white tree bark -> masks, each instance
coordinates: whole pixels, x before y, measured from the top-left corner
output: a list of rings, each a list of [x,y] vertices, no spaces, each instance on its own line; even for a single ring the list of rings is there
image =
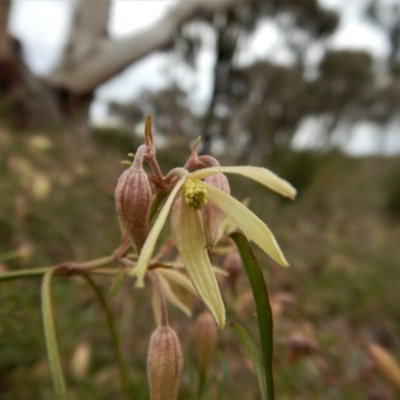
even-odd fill
[[[75,18],[64,58],[58,66],[46,79],[53,86],[60,87],[76,94],[82,94],[91,92],[99,85],[115,75],[135,61],[156,50],[164,47],[172,42],[175,35],[183,24],[196,16],[209,15],[230,8],[234,5],[251,0],[182,0],[178,3],[162,18],[150,27],[121,39],[110,39],[104,34],[107,20],[109,0],[96,0],[96,4],[89,0],[82,0],[76,11]],[[78,24],[82,28],[75,28],[74,24]]]
[[[111,2],[110,0],[81,0],[76,2],[68,37],[62,58],[52,74],[62,73],[65,71],[74,70],[81,63],[93,56],[98,50],[99,44],[108,38],[107,26]]]

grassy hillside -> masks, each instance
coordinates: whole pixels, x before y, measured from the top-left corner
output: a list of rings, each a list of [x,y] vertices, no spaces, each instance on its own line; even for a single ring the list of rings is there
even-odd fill
[[[368,342],[377,343],[400,361],[400,312],[400,160],[376,158],[350,159],[337,151],[316,155],[311,152],[282,154],[275,171],[296,186],[300,194],[295,202],[284,200],[256,184],[237,177],[231,179],[232,191],[239,199],[251,197],[250,208],[264,220],[275,234],[292,267],[284,270],[260,255],[270,290],[275,318],[275,382],[277,399],[390,399],[399,396],[395,387],[376,366],[367,349]],[[82,261],[108,255],[119,245],[119,230],[114,207],[114,190],[118,177],[125,168],[120,162],[138,146],[124,137],[114,140],[103,132],[91,143],[77,143],[73,136],[61,135],[56,138],[45,133],[21,134],[0,129],[0,272],[62,263],[66,261]],[[64,367],[67,375],[70,399],[102,399],[117,398],[118,388],[115,363],[103,316],[92,293],[83,280],[75,277],[69,279],[57,278],[53,287],[56,321]],[[0,284],[0,399],[53,399],[42,329],[40,306],[40,280],[22,280]],[[128,370],[131,399],[148,399],[145,364],[148,339],[154,328],[149,290],[133,291],[133,280],[125,279],[121,292],[110,300],[120,335],[124,361]],[[234,333],[228,327],[219,333],[218,346],[205,397],[211,399],[259,399],[254,373],[245,352]],[[185,354],[185,371],[180,399],[194,398],[193,382],[197,379],[190,334],[192,321],[171,306],[171,323],[180,336]],[[223,281],[229,320],[239,320],[256,335],[253,306],[246,278],[241,274],[235,297]],[[158,153],[166,169],[181,165],[187,153],[182,148]],[[70,361],[85,351],[90,360],[88,370],[79,377]],[[95,278],[107,294],[112,281],[110,277]]]

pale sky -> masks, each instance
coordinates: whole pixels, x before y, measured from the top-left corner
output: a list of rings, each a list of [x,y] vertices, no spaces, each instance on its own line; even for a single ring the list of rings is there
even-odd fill
[[[157,90],[168,85],[172,82],[176,82],[190,93],[189,99],[192,109],[196,112],[202,112],[206,107],[211,95],[213,70],[215,61],[213,49],[214,43],[213,33],[202,26],[192,26],[191,29],[202,29],[203,46],[197,61],[196,70],[192,70],[173,55],[156,52],[133,65],[98,89],[96,93],[97,100],[92,109],[92,116],[99,120],[104,114],[105,104],[111,100],[127,102],[140,94],[143,89]],[[72,11],[73,0],[13,0],[13,4],[9,30],[23,41],[27,62],[36,73],[44,74],[53,68],[62,50]],[[361,18],[361,12],[368,2],[364,0],[320,0],[324,6],[340,13],[341,19],[339,27],[335,33],[327,42],[330,48],[354,48],[369,51],[378,61],[385,58],[389,51],[389,43],[384,32],[373,24]],[[112,7],[109,27],[111,35],[116,37],[131,33],[157,21],[176,0],[164,1],[114,0]],[[244,42],[237,61],[241,64],[248,64],[257,59],[266,59],[279,64],[290,64],[293,58],[289,49],[285,46],[282,34],[272,20],[264,20],[259,25],[254,35]],[[347,149],[350,153],[359,154],[370,153],[376,150],[376,134],[371,126],[359,125],[355,129]],[[310,65],[317,64],[323,54],[321,46],[315,45],[308,49],[307,58]],[[296,137],[295,144],[305,143],[305,147],[317,139],[301,128]],[[379,0],[395,2],[399,0]],[[396,149],[400,152],[400,142]],[[394,150],[391,142],[390,151]],[[307,125],[305,120],[302,126]]]

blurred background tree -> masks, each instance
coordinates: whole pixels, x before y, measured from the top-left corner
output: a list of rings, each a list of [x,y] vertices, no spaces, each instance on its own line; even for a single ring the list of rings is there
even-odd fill
[[[224,163],[250,163],[271,167],[300,191],[296,202],[285,202],[242,180],[231,180],[233,194],[251,197],[250,207],[272,228],[293,267],[282,271],[265,259],[265,273],[273,300],[276,325],[276,387],[279,398],[352,399],[394,399],[398,390],[381,377],[360,343],[368,339],[380,344],[399,361],[400,246],[400,157],[350,157],[331,147],[350,139],[359,125],[373,127],[384,142],[390,128],[398,135],[400,100],[399,36],[400,16],[396,1],[355,0],[371,27],[377,27],[388,43],[387,58],[359,49],[334,47],[332,41],[341,28],[343,14],[324,8],[326,1],[304,0],[231,1],[225,0],[171,2],[171,9],[156,24],[127,36],[113,37],[109,31],[114,1],[71,1],[75,8],[66,45],[57,66],[41,77],[28,66],[29,44],[10,35],[7,25],[13,1],[0,0],[0,256],[0,272],[57,264],[70,260],[87,260],[111,253],[118,244],[119,230],[115,212],[114,193],[117,178],[125,168],[119,162],[141,143],[143,116],[151,113],[157,138],[163,145],[158,150],[164,172],[183,163],[191,140],[202,134],[205,152],[209,149]],[[0,399],[53,399],[41,328],[39,281],[23,281],[0,288]],[[61,280],[55,285],[57,328],[62,334],[61,349],[72,390],[71,398],[116,398],[115,370],[111,346],[94,298],[79,281],[69,284]],[[144,359],[149,334],[154,324],[145,292],[132,290],[132,281],[125,281],[121,295],[109,299],[121,334],[124,358],[130,373],[131,392],[139,400],[148,398]],[[100,99],[98,87],[128,66],[155,52],[172,60],[164,75],[176,70],[165,86],[137,93],[130,101],[107,101],[105,122],[91,119],[89,106]],[[208,398],[257,398],[253,372],[243,360],[243,352],[229,329],[221,331]],[[201,106],[195,103],[185,75],[188,71],[197,79],[205,51],[213,65],[211,94]],[[244,276],[238,278],[237,297],[226,294],[232,318],[254,325],[254,312]],[[81,347],[90,346],[90,366],[83,380],[75,379],[67,357]],[[277,32],[277,40],[256,57],[248,57],[253,38],[267,25]],[[184,319],[172,316],[186,345],[185,364],[191,365],[190,319]],[[308,121],[314,121],[315,140],[308,151],[297,150],[298,132],[308,131]],[[192,375],[182,385],[182,398],[192,398]],[[111,286],[110,278],[96,279],[106,294]],[[135,82],[126,81],[134,94]],[[355,2],[341,0],[346,8]]]
[[[328,45],[328,40],[337,30],[340,18],[336,13],[323,7],[317,0],[310,0],[298,2],[289,0],[253,1],[220,0],[213,2],[195,1],[175,4],[156,25],[126,37],[115,39],[109,37],[108,28],[111,1],[99,1],[94,8],[92,2],[81,0],[76,3],[66,46],[58,65],[47,75],[40,78],[31,73],[24,60],[23,45],[7,33],[7,18],[10,8],[10,0],[1,2],[0,39],[0,87],[3,94],[1,105],[2,114],[12,118],[25,127],[61,122],[66,123],[82,136],[88,136],[88,114],[96,88],[131,64],[156,51],[170,52],[185,62],[189,68],[196,69],[196,61],[204,47],[204,32],[211,33],[214,40],[213,51],[215,59],[211,96],[203,112],[194,112],[188,98],[189,93],[176,81],[171,87],[155,93],[149,92],[127,104],[109,103],[109,114],[118,120],[124,129],[135,126],[142,121],[145,114],[153,114],[158,130],[177,139],[186,135],[192,138],[202,134],[204,151],[209,152],[217,144],[222,145],[227,158],[261,164],[266,157],[274,164],[278,153],[289,147],[302,122],[308,117],[318,117],[324,123],[320,126],[322,142],[329,144],[333,133],[339,128],[345,131],[359,121],[370,121],[383,126],[397,118],[400,100],[399,34],[400,8],[394,2],[366,1],[365,16],[385,30],[390,44],[389,58],[378,65],[369,53],[358,50],[333,50]],[[272,19],[283,35],[275,46],[289,48],[292,62],[279,65],[266,61],[242,62],[240,58],[250,39],[261,23]],[[319,62],[309,62],[308,50],[317,45],[320,53]]]
[[[228,0],[179,2],[167,12],[162,20],[157,22],[157,27],[152,26],[136,34],[117,39],[110,39],[107,26],[109,17],[111,0],[95,1],[81,0],[76,2],[64,51],[56,67],[45,77],[37,77],[27,68],[23,55],[23,45],[6,32],[11,8],[11,0],[4,0],[1,5],[0,32],[0,84],[3,92],[12,98],[8,111],[23,120],[22,125],[28,126],[37,124],[63,122],[71,127],[82,136],[87,134],[87,118],[94,91],[98,86],[120,72],[129,65],[156,50],[170,48],[178,31],[186,22],[198,17],[209,18],[215,13],[243,2],[243,0]]]

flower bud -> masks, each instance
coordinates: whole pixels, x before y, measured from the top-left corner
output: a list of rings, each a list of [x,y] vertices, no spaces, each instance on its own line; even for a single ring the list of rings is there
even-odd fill
[[[208,311],[203,311],[197,318],[194,325],[193,339],[194,341],[197,359],[199,368],[202,374],[206,374],[214,353],[217,339],[217,329],[214,318]]]
[[[212,203],[210,202],[203,207],[202,212],[206,245],[206,247],[211,249],[216,245],[218,238],[218,232],[219,226],[223,219],[224,215],[222,211]],[[224,174],[219,173],[206,178],[205,181],[206,183],[229,194],[230,192],[230,188],[228,180]]]
[[[176,400],[183,366],[183,356],[178,337],[173,329],[168,326],[159,326],[153,333],[150,339],[147,362],[147,371],[150,389],[150,400]]]
[[[140,253],[149,232],[149,214],[152,196],[149,180],[146,173],[142,167],[137,167],[135,164],[124,172],[118,181],[115,193],[116,209],[122,224],[135,245],[137,253]]]

